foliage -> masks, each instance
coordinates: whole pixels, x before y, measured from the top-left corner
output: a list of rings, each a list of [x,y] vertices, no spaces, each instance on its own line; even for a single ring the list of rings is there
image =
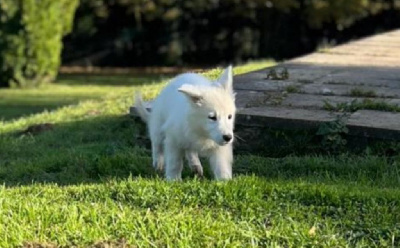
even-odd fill
[[[337,116],[337,117],[334,121],[322,123],[319,128],[316,134],[322,136],[322,145],[325,150],[336,152],[341,151],[347,143],[347,141],[344,136],[348,133],[348,129],[346,125],[346,120],[347,116],[345,115],[341,115],[343,116]]]
[[[359,97],[377,97],[377,95],[375,91],[371,90],[365,90],[361,88],[352,88],[350,92],[350,96]]]
[[[78,0],[61,0],[57,1],[51,0],[1,0],[0,6],[0,87],[18,86],[19,87],[33,87],[46,82],[53,80],[60,64],[60,57],[62,46],[62,37],[71,31],[73,18],[75,10],[78,4]]]
[[[301,92],[300,87],[299,87],[295,85],[290,85],[286,87],[285,90],[286,92],[291,93],[297,93]]]
[[[135,65],[151,65],[212,64],[224,62],[235,62],[262,57],[271,57],[277,59],[291,57],[313,51],[321,43],[325,41],[332,43],[340,42],[393,27],[398,27],[400,17],[398,8],[393,4],[394,0],[228,0],[193,0],[189,1],[169,0],[82,0],[77,13],[74,31],[65,41],[64,61],[77,64],[114,65],[130,66]]]

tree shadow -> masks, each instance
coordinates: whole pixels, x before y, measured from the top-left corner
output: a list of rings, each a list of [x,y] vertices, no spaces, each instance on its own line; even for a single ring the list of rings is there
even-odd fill
[[[63,106],[69,105],[77,103],[76,101],[62,101],[58,100],[58,101],[42,103],[36,101],[33,103],[26,103],[24,104],[20,102],[4,103],[0,102],[0,120],[8,121],[22,117],[40,113],[44,111],[52,111],[59,108]]]
[[[56,183],[60,185],[73,185],[85,183],[95,183],[110,179],[123,179],[131,176],[135,177],[154,178],[161,176],[152,167],[148,140],[140,138],[147,132],[145,126],[130,116],[122,116],[94,117],[89,119],[65,123],[56,123],[50,128],[38,133],[32,134],[19,130],[15,132],[0,135],[0,149],[2,156],[0,163],[0,183],[7,186],[28,185],[35,183]],[[193,173],[186,166],[183,173],[183,178],[194,177]]]
[[[122,75],[118,74],[61,74],[55,83],[44,88],[34,89],[0,89],[0,120],[7,121],[22,117],[47,111],[52,111],[64,106],[72,105],[87,100],[94,100],[102,98],[114,89],[122,89],[122,87],[136,86],[154,83],[169,78],[169,74],[126,74]]]
[[[101,182],[110,178],[124,179],[131,175],[151,178],[158,177],[151,166],[151,159],[147,140],[139,138],[147,133],[143,123],[136,121],[131,116],[93,116],[87,119],[72,122],[55,124],[52,130],[47,131],[34,135],[16,133],[0,135],[0,149],[1,153],[0,168],[0,182],[8,186],[21,185],[28,185],[33,182],[44,183],[56,183],[60,185],[68,185]],[[342,157],[327,157],[323,158],[310,156],[304,159],[297,157],[291,158],[267,159],[248,154],[244,156],[239,156],[234,168],[235,174],[253,174],[263,177],[267,180],[278,179],[292,180],[301,178],[313,181],[324,182],[325,179],[334,178],[350,181],[365,180],[385,180],[398,186],[398,179],[394,173],[400,165],[398,158],[395,163],[389,159],[373,158],[366,160],[359,158],[353,158],[346,155]],[[365,79],[379,77],[380,83],[386,83],[386,88],[398,89],[398,68],[388,69],[383,80],[377,72],[385,68],[353,68],[352,72],[356,75],[354,85],[361,87],[381,87]],[[315,86],[347,86],[342,80],[342,74],[347,72],[344,67],[339,70],[335,67],[316,67],[310,66],[304,69],[294,65],[290,65],[289,69],[292,77],[300,78],[305,73],[313,73],[318,80],[324,79],[319,76],[327,74],[325,70],[334,72],[330,78]],[[239,86],[250,87],[251,81],[264,80],[266,70],[264,69],[247,77],[235,81]],[[187,178],[194,176],[185,166],[184,177]],[[212,178],[206,162],[205,165],[206,178]],[[310,85],[314,82],[304,81],[299,81],[305,87]],[[390,179],[385,176],[394,174]],[[254,148],[250,150],[254,155]],[[120,76],[117,81],[122,80]]]
[[[0,163],[0,183],[10,187],[35,183],[55,183],[59,185],[73,185],[91,183],[100,183],[110,179],[125,179],[129,177],[157,178],[162,175],[156,173],[151,165],[151,159],[148,139],[140,138],[146,136],[146,128],[143,123],[128,115],[122,116],[99,116],[72,122],[55,124],[52,128],[37,134],[21,134],[22,129],[12,133],[0,135],[0,149],[2,156]],[[367,158],[350,156],[345,154],[337,156],[317,156],[309,155],[302,157],[270,158],[248,154],[235,153],[234,176],[252,174],[270,180],[302,180],[321,183],[332,182],[332,178],[339,181],[369,181],[398,187],[398,179],[392,172],[399,169],[400,165],[388,159],[376,157]],[[206,160],[202,160],[206,179],[212,179],[212,174]],[[191,180],[195,175],[185,165],[182,178]],[[382,182],[383,177],[387,183]]]
[[[2,158],[0,162],[0,182],[9,186],[30,184],[34,182],[43,183],[55,183],[63,185],[97,182],[109,178],[118,178],[132,176],[152,177],[157,175],[152,171],[149,152],[135,142],[134,135],[137,129],[134,122],[127,115],[117,117],[94,117],[89,119],[67,123],[54,124],[51,130],[47,130],[35,135],[29,134],[21,134],[20,130],[14,133],[0,135],[0,149],[2,153]]]
[[[92,73],[88,74],[82,73],[76,73],[72,74],[59,74],[57,84],[69,85],[73,86],[78,85],[86,85],[109,86],[129,86],[140,85],[158,82],[173,77],[176,73],[151,74],[152,73],[128,74],[100,74]]]
[[[101,99],[104,96],[101,94],[93,94],[89,91],[86,93],[69,91],[64,93],[62,89],[58,89],[53,92],[47,90],[43,91],[35,89],[29,89],[25,90],[19,89],[12,89],[13,93],[9,94],[5,93],[0,99],[0,120],[7,121],[43,112],[44,111],[52,111],[65,106],[77,104],[81,101]]]

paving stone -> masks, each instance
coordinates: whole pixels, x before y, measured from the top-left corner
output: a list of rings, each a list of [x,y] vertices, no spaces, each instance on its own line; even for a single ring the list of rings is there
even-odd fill
[[[291,61],[294,63],[298,63],[300,64],[305,63],[309,63],[307,64],[313,63],[321,65],[351,66],[379,66],[392,67],[396,67],[400,66],[400,59],[397,57],[374,57],[362,55],[356,56],[345,54],[338,54],[320,53],[316,53],[311,55],[298,58]]]
[[[304,65],[298,66],[300,65],[289,63],[288,63],[281,65],[277,66],[278,70],[282,68],[287,68],[289,73],[289,80],[293,81],[308,84],[306,83],[311,83],[320,78],[334,73],[343,70],[343,68],[314,65],[306,64],[308,65]]]
[[[376,57],[374,56],[393,57],[397,57],[400,53],[396,51],[394,52],[390,50],[394,50],[391,46],[390,49],[387,47],[379,47],[371,45],[362,45],[358,46],[345,46],[340,48],[330,49],[322,53],[335,54],[341,54],[356,55],[369,56]],[[400,49],[400,44],[399,47]]]
[[[295,86],[299,87],[303,84],[296,82],[289,81],[269,80],[259,80],[259,81],[248,79],[250,80],[244,80],[240,83],[234,83],[234,89],[236,90],[240,90],[261,91],[282,91],[286,89],[287,87],[291,86]]]
[[[368,41],[359,42],[355,41],[354,43],[351,43],[351,47],[363,47],[366,49],[374,49],[377,47],[382,46],[382,41],[372,41],[368,40]],[[385,42],[385,48],[396,49],[400,48],[400,44],[396,41],[392,42]],[[343,45],[341,46],[350,46],[347,44]]]
[[[327,89],[331,91],[333,95],[346,96],[350,96],[352,90],[357,90],[365,92],[374,92],[377,97],[386,98],[400,98],[400,88],[377,87],[361,85],[357,86],[357,85],[346,84],[340,85],[342,84],[308,84],[301,87],[302,92],[308,94],[317,94],[315,95],[323,94],[323,89]]]
[[[400,67],[398,68],[376,67],[347,67],[346,69],[336,73],[334,74],[343,74],[347,73],[347,75],[351,77],[352,76],[365,77],[366,79],[373,80],[380,80],[380,79],[384,80],[388,80],[400,82]]]
[[[322,108],[326,105],[326,101],[333,105],[335,105],[339,103],[351,103],[352,101],[358,99],[356,98],[351,97],[331,96],[315,95],[303,94],[289,94],[286,98],[282,100],[281,105],[284,106],[295,107],[299,108],[312,109],[324,109]]]
[[[343,103],[351,104],[354,101],[362,102],[365,99],[375,102],[384,102],[390,104],[395,104],[400,106],[400,99],[384,98],[370,98],[358,97],[336,96],[313,95],[307,94],[289,94],[282,100],[281,105],[283,106],[287,106],[300,108],[313,109],[323,109],[326,104],[328,103],[335,106],[335,105]]]
[[[257,91],[237,90],[236,91],[236,105],[238,109],[244,108],[255,105],[264,105],[269,98],[270,97],[263,92]]]
[[[338,71],[334,73],[322,77],[315,81],[316,84],[341,84],[345,85],[366,86],[382,87],[393,88],[400,88],[400,68],[393,70],[362,70],[350,69],[346,71]]]
[[[236,76],[234,81],[235,89],[252,89],[250,90],[265,89],[270,90],[280,86],[281,85],[285,86],[292,85],[298,83],[305,84],[314,82],[317,79],[325,76],[330,74],[334,71],[343,70],[343,68],[336,67],[332,67],[313,65],[309,65],[297,64],[288,62],[282,65],[278,65],[278,66],[261,70],[254,72]],[[270,80],[266,79],[269,71],[274,68],[278,73],[285,68],[289,71],[289,80]],[[263,86],[264,83],[267,86]]]
[[[391,129],[396,131],[400,131],[400,113],[385,112],[381,111],[367,110],[360,110],[352,114],[348,122],[349,125],[377,128],[386,129]]]
[[[392,88],[399,89],[400,87],[400,82],[393,80],[380,79],[372,80],[368,78],[364,77],[357,76],[335,75],[331,75],[326,77],[318,79],[315,83],[318,84],[344,85],[352,85],[356,87],[363,86],[381,87],[384,88]]]

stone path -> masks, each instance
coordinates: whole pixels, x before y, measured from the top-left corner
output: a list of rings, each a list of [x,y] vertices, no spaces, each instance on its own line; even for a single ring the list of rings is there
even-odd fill
[[[324,50],[288,61],[277,66],[237,76],[234,79],[235,88],[238,93],[237,102],[239,109],[238,124],[249,125],[298,129],[299,128],[315,128],[322,122],[334,120],[346,110],[357,111],[348,113],[347,125],[352,135],[384,139],[400,140],[400,77],[400,30],[377,35]],[[278,74],[276,78],[267,78],[272,68]],[[278,78],[283,70],[287,70],[288,78]],[[331,111],[335,109],[340,111]]]
[[[324,50],[288,61],[272,68],[268,68],[234,77],[234,87],[237,92],[237,105],[239,110],[237,117],[237,129],[259,128],[306,129],[314,129],[324,122],[335,120],[346,112],[346,122],[349,129],[349,135],[381,139],[400,140],[400,30],[377,35]],[[275,71],[279,77],[282,71],[287,70],[285,78],[273,78],[271,69]],[[133,107],[130,113],[134,113]]]

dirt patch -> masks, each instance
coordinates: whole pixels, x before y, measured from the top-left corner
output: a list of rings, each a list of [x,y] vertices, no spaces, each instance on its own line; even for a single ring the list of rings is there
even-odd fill
[[[22,135],[26,134],[37,135],[43,132],[53,130],[54,126],[54,124],[50,123],[44,123],[40,124],[35,124],[28,127],[28,128],[18,134]]]
[[[96,242],[91,245],[86,246],[84,247],[93,248],[136,248],[137,246],[127,244],[126,240],[124,239],[120,239],[122,240],[114,241],[102,241]],[[24,248],[51,248],[72,247],[82,247],[80,246],[73,246],[75,245],[67,246],[60,246],[56,244],[50,243],[29,242],[25,242],[22,246],[19,247]]]
[[[56,245],[55,244],[47,243],[30,242],[26,242],[20,247],[23,248],[51,248],[60,247]]]

